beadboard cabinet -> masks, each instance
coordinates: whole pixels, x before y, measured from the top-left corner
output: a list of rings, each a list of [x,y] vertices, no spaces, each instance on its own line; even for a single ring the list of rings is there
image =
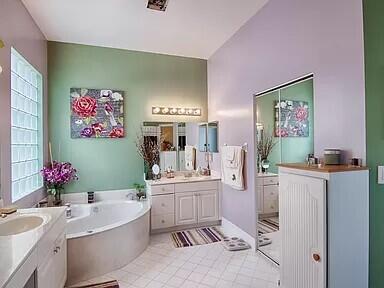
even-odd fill
[[[281,287],[288,288],[338,288],[342,287],[355,288],[368,288],[369,222],[369,178],[367,169],[344,166],[318,168],[309,168],[304,165],[282,164],[279,168],[279,201],[280,211],[279,216],[281,239],[281,254],[280,265]]]
[[[147,183],[147,190],[152,203],[151,214],[151,231],[157,231],[164,229],[169,229],[187,226],[197,226],[201,224],[218,222],[221,218],[220,211],[220,183],[218,179],[213,180],[197,181],[186,181],[167,184],[152,183]]]

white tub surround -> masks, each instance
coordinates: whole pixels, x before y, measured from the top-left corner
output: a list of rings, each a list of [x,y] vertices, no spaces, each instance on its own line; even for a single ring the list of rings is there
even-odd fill
[[[152,206],[151,213],[151,231],[155,233],[159,232],[184,229],[192,227],[212,225],[220,224],[221,217],[220,192],[221,188],[220,177],[214,174],[210,176],[191,177],[187,178],[181,175],[174,178],[164,178],[154,181],[147,181],[147,193]]]
[[[3,219],[0,219],[0,224],[18,217],[37,216],[44,219],[41,225],[34,229],[14,235],[6,236],[0,236],[0,288],[16,288],[23,287],[33,273],[37,270],[37,284],[39,288],[63,287],[66,279],[66,252],[65,229],[66,224],[65,217],[65,209],[61,207],[56,208],[39,208],[23,209]]]
[[[96,277],[100,276],[129,264],[135,258],[141,254],[147,247],[149,243],[149,229],[150,221],[149,217],[150,205],[150,201],[130,201],[124,200],[109,200],[97,202],[90,204],[78,204],[72,205],[72,218],[68,220],[68,233],[67,237],[68,241],[68,275],[67,286]]]

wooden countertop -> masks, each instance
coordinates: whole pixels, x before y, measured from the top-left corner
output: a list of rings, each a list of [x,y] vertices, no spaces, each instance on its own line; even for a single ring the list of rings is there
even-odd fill
[[[308,166],[308,164],[304,163],[284,163],[280,164],[277,164],[278,167],[281,167],[295,169],[303,170],[320,172],[327,173],[332,173],[343,172],[354,171],[369,170],[369,168],[364,166],[339,165],[323,165],[319,167],[318,165],[314,165]]]

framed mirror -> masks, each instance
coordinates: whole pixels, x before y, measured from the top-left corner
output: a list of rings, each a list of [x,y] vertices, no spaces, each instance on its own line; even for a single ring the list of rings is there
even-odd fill
[[[218,121],[214,122],[203,123],[199,125],[199,151],[201,152],[205,152],[218,153]]]

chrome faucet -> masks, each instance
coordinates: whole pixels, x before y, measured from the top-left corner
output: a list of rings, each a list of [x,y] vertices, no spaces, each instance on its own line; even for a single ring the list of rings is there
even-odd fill
[[[134,192],[128,192],[130,193],[126,194],[126,198],[128,198],[130,200],[136,200],[137,198]]]

